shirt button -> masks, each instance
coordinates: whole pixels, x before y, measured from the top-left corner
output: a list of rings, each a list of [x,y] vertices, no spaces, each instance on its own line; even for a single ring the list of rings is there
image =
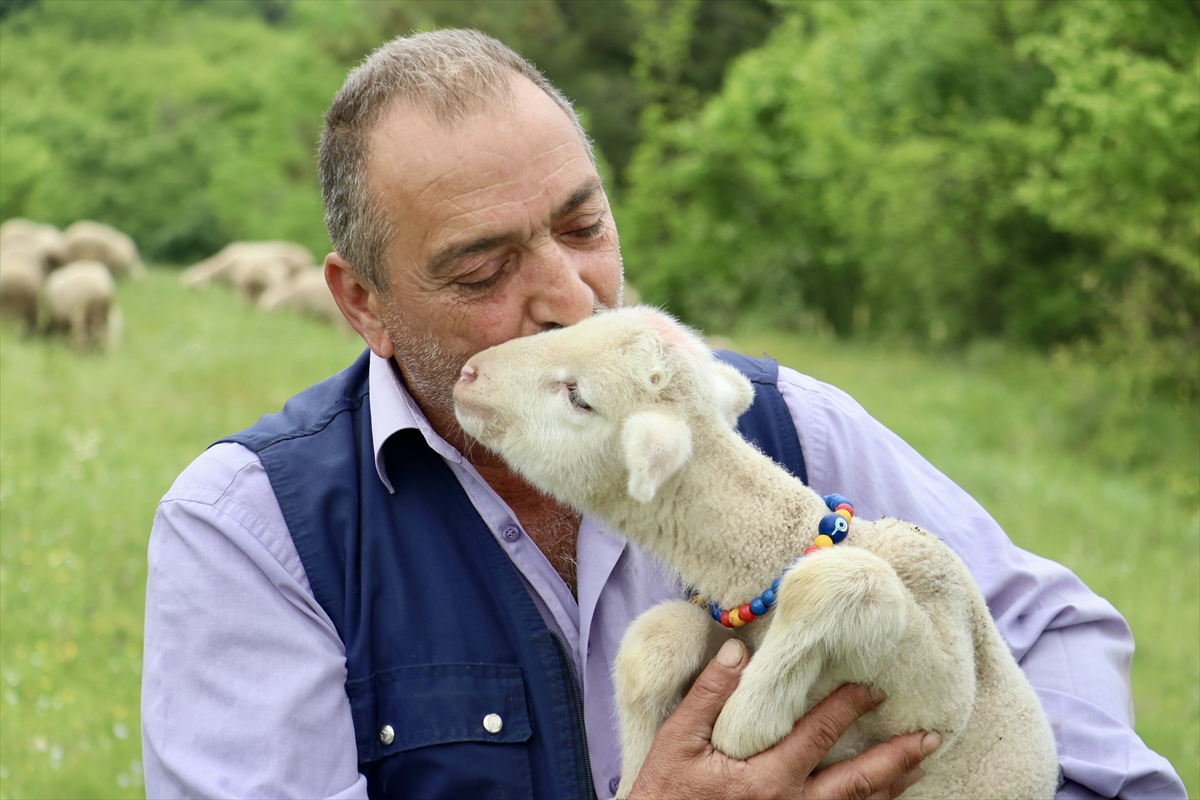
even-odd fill
[[[620,778],[619,776],[610,780],[609,785],[609,791],[615,795],[619,786],[620,782]]]
[[[521,532],[520,528],[514,525],[507,525],[503,527],[501,532],[504,539],[509,542],[514,542],[521,536]]]
[[[502,729],[503,723],[500,715],[494,714],[488,714],[483,720],[483,726],[489,733],[496,734]]]
[[[378,738],[383,745],[390,745],[394,740],[394,731],[391,725],[385,725],[379,730]]]

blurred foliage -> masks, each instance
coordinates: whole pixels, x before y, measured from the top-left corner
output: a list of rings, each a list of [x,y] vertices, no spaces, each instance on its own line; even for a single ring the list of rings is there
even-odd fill
[[[6,16],[0,27],[0,88],[5,102],[0,134],[0,217],[20,215],[63,226],[83,217],[111,223],[131,234],[151,259],[182,262],[208,255],[233,238],[293,239],[322,254],[328,250],[313,160],[323,109],[342,81],[342,70],[299,32],[271,25],[269,7],[248,3],[192,4],[85,2],[64,1],[40,4]]]
[[[576,103],[593,138],[616,205],[631,277],[647,297],[701,326],[728,330],[745,323],[885,337],[943,348],[991,339],[1033,346],[1062,359],[1102,366],[1089,393],[1122,398],[1117,404],[1081,399],[1086,436],[1125,424],[1120,408],[1156,392],[1192,401],[1200,394],[1200,4],[1195,0],[807,3],[705,0],[395,0],[177,0],[149,3],[126,0],[0,0],[0,219],[20,215],[61,225],[91,217],[129,231],[150,260],[187,264],[236,239],[293,239],[321,254],[327,249],[313,159],[322,113],[348,70],[387,39],[416,30],[469,25],[492,33],[535,61]]]
[[[416,30],[464,26],[487,30],[533,60],[574,100],[587,121],[614,189],[638,139],[643,92],[632,73],[636,18],[584,0],[432,0],[317,2],[313,0],[176,0],[168,3],[107,0],[4,0],[0,8],[0,85],[4,110],[0,126],[0,219],[20,215],[63,226],[83,217],[108,222],[130,233],[151,260],[179,263],[195,261],[234,239],[290,239],[304,243],[319,256],[328,251],[314,161],[322,114],[350,68],[385,40]],[[697,98],[717,92],[726,61],[742,49],[762,42],[776,13],[766,0],[731,3],[695,0],[698,19],[713,30],[692,49],[686,74],[673,76]]]
[[[1129,400],[1154,390],[1194,400],[1200,388],[1200,8],[1183,0],[1072,2],[884,2],[779,4],[784,17],[765,44],[732,64],[722,91],[695,113],[678,116],[664,100],[643,115],[643,140],[629,169],[619,220],[630,275],[644,295],[700,325],[727,330],[751,320],[770,326],[877,335],[946,347],[991,337],[1113,366]],[[671,66],[654,63],[654,75],[671,77]]]

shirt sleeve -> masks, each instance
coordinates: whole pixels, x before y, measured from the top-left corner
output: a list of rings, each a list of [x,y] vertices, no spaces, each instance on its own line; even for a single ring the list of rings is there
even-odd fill
[[[1148,748],[1134,732],[1129,674],[1134,646],[1129,626],[1113,606],[1090,590],[1066,567],[1017,548],[982,506],[841,390],[782,367],[778,386],[793,416],[804,454],[811,487],[820,494],[839,493],[851,498],[857,514],[869,519],[892,517],[915,523],[939,536],[962,558],[978,584],[1001,633],[1039,697],[1053,727],[1064,781],[1057,797],[1185,798],[1184,785],[1168,761]]]
[[[346,673],[344,647],[331,621],[315,599],[265,472],[256,456],[237,444],[222,444],[209,449],[181,475],[158,508],[149,543],[142,706],[143,755],[146,795],[151,798],[225,798],[282,797],[367,798],[366,780],[358,773],[355,739],[349,703],[344,688]]]

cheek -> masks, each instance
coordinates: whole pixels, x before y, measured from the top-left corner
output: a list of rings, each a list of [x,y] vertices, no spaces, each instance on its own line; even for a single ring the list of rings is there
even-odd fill
[[[592,289],[598,302],[609,307],[615,307],[619,293],[622,275],[622,266],[616,233],[614,229],[610,234],[609,246],[581,256],[580,275],[582,280]]]
[[[492,300],[464,309],[464,334],[482,349],[500,344],[520,336],[523,311],[515,292],[505,292]]]

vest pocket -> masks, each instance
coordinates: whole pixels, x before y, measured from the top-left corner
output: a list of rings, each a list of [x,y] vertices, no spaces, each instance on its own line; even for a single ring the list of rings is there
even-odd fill
[[[521,669],[518,665],[449,663],[406,666],[381,671],[368,678],[347,682],[346,688],[351,704],[360,764],[372,762],[397,753],[430,746],[462,742],[513,744],[527,741],[533,735]]]

